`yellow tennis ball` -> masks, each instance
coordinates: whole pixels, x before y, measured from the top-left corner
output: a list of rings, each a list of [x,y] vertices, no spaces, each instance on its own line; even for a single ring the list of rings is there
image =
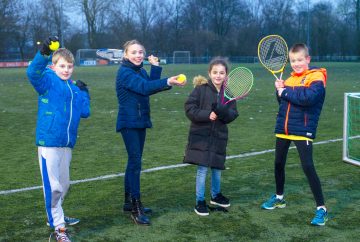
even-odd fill
[[[186,81],[187,78],[186,77],[184,74],[180,74],[177,79],[179,83],[180,81],[181,83],[185,81]]]
[[[53,51],[56,51],[60,46],[60,45],[59,41],[51,41],[51,44],[49,45],[49,49]]]

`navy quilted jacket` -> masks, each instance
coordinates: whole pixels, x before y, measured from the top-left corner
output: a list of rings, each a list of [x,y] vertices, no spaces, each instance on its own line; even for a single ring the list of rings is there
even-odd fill
[[[275,133],[278,134],[295,135],[315,139],[319,118],[325,98],[325,89],[327,77],[326,69],[322,68],[314,68],[314,67],[301,74],[292,73],[290,78],[285,81],[285,89],[282,93],[280,99],[280,104],[276,122]]]
[[[162,68],[158,66],[151,66],[150,77],[142,67],[143,65],[137,66],[126,60],[124,60],[118,71],[116,79],[116,89],[119,107],[117,119],[116,130],[118,133],[123,128],[151,128],[152,126],[150,115],[150,109],[149,96],[158,92],[171,89],[171,87],[167,85],[167,78],[160,79]]]

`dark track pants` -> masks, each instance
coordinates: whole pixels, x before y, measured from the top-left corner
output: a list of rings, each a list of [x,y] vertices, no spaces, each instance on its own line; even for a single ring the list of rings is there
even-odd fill
[[[311,141],[297,140],[291,140],[279,138],[276,138],[275,163],[275,172],[276,190],[276,194],[280,195],[284,194],[285,174],[285,165],[289,147],[293,141],[298,151],[301,162],[302,168],[307,178],[317,206],[321,206],[324,205],[324,200],[320,181],[316,172],[314,165],[312,156],[313,150]]]

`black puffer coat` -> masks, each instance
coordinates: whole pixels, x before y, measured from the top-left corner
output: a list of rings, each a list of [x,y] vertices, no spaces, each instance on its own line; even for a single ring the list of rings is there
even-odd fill
[[[185,111],[187,116],[191,122],[188,140],[188,142],[184,159],[184,163],[188,163],[205,166],[222,170],[225,169],[226,149],[228,137],[228,131],[227,124],[231,122],[237,118],[238,114],[235,101],[226,104],[225,114],[214,122],[209,119],[210,114],[218,102],[218,93],[212,82],[207,80],[203,77],[197,77],[194,82],[196,86],[185,103]]]

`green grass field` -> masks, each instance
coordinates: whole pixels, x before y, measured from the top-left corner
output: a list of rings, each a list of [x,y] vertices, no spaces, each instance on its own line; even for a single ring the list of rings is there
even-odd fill
[[[314,160],[322,184],[330,219],[325,227],[312,227],[309,223],[313,215],[315,204],[295,149],[290,150],[287,163],[285,193],[288,205],[285,209],[270,211],[261,210],[259,205],[274,192],[273,152],[228,160],[222,178],[222,192],[231,199],[230,213],[214,212],[206,217],[199,217],[193,211],[195,200],[195,165],[144,173],[141,182],[143,204],[153,209],[150,228],[135,225],[128,214],[122,212],[123,194],[123,177],[73,184],[64,205],[66,215],[81,218],[81,223],[70,228],[74,241],[359,241],[360,227],[360,168],[342,162],[342,141],[314,145]],[[40,186],[41,181],[37,158],[37,150],[34,144],[37,106],[37,95],[27,80],[24,69],[0,69],[0,172],[1,176],[0,191]],[[75,69],[74,79],[81,79],[88,84],[92,99],[92,116],[80,123],[78,143],[74,150],[71,171],[71,180],[79,180],[124,172],[127,157],[120,135],[114,131],[117,113],[117,101],[115,93],[115,78],[117,67],[79,67]],[[255,83],[249,96],[238,103],[239,118],[230,125],[228,155],[236,155],[273,149],[275,139],[273,131],[277,109],[277,103],[274,96],[273,77],[258,64],[245,64],[254,73]],[[148,130],[142,169],[181,164],[187,138],[189,123],[184,114],[183,104],[193,87],[190,82],[185,88],[175,88],[151,97],[153,129]],[[34,190],[0,195],[0,241],[46,241],[51,231],[45,224],[46,220],[42,190]],[[315,142],[342,139],[343,92],[360,92],[360,74],[359,63],[314,63],[328,69],[327,94]],[[193,76],[207,73],[207,65],[165,65],[163,76],[185,73],[191,82]],[[207,200],[209,200],[209,189],[207,189]]]

